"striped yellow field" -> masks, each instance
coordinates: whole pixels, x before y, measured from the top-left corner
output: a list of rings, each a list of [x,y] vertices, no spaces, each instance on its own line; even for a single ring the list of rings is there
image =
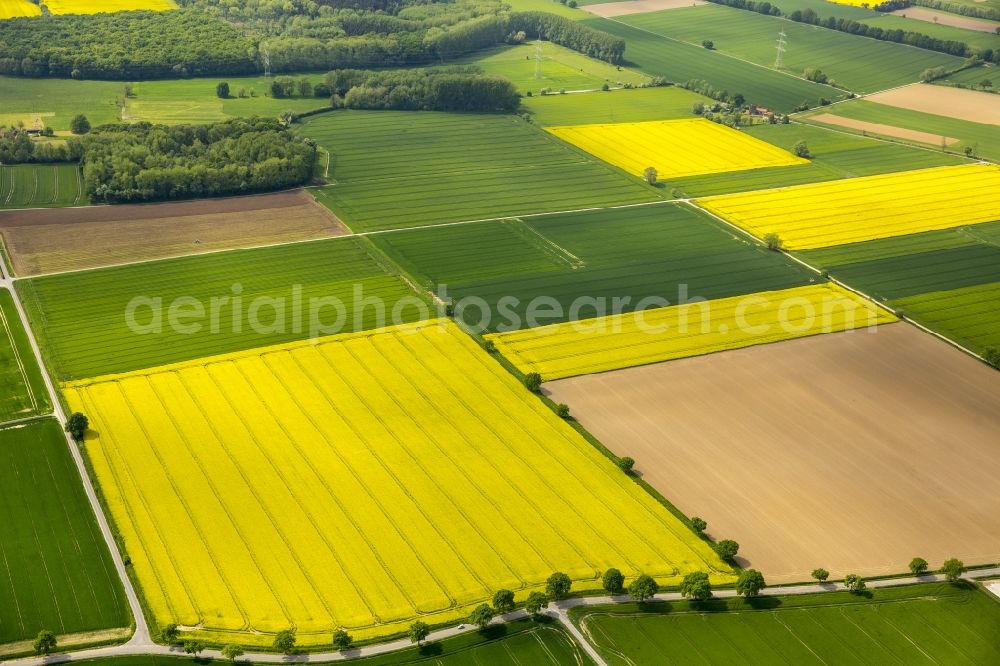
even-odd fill
[[[556,570],[568,573],[581,589],[600,587],[599,574],[612,565],[632,576],[644,571],[670,584],[692,570],[708,570],[717,581],[732,580],[731,572],[700,539],[557,416],[448,320],[435,321],[211,358],[146,371],[79,382],[63,387],[71,407],[89,414],[95,435],[85,446],[156,622],[202,626],[207,637],[224,642],[236,632],[241,643],[270,643],[267,633],[295,625],[302,644],[329,644],[331,630],[342,625],[360,638],[396,633],[418,616],[429,623],[457,621],[500,588],[510,588],[522,599]]]
[[[0,0],[0,19],[5,19],[21,17],[37,16],[41,14],[39,6],[27,0]]]
[[[162,11],[178,8],[173,0],[45,0],[46,5],[52,14],[85,14],[110,13],[124,11],[143,10]]]
[[[1000,219],[1000,166],[989,164],[970,164],[935,168],[698,199],[696,204],[760,237],[773,233],[778,234],[787,249],[810,249],[974,224]]]
[[[704,119],[681,119],[677,120],[550,127],[545,129],[556,136],[634,175],[642,176],[647,167],[653,166],[661,179],[761,168],[804,164],[808,162],[782,149],[738,131]]]
[[[867,327],[896,321],[891,313],[832,283],[820,284],[655,309],[492,335],[495,346],[523,372],[538,372],[545,381],[600,372],[825,333]]]

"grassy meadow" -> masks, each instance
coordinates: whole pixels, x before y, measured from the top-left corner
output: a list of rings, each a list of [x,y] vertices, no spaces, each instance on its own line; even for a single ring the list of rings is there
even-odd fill
[[[24,418],[45,413],[51,409],[51,402],[33,351],[19,318],[11,293],[6,288],[0,288],[0,383],[5,388],[0,398],[0,422]]]
[[[21,164],[17,165],[0,165],[0,208],[29,208],[86,205],[88,201],[82,190],[82,183],[79,169],[76,164]]]
[[[797,78],[775,70],[731,57],[719,51],[711,51],[699,45],[690,44],[657,34],[651,30],[630,25],[620,21],[594,17],[584,21],[588,25],[626,39],[625,58],[629,66],[676,83],[698,80],[706,81],[717,90],[743,94],[748,100],[778,112],[790,112],[803,101],[816,106],[821,98],[836,100],[844,97],[845,93],[834,88]],[[752,19],[755,15],[749,12],[735,10],[741,18]]]
[[[522,99],[522,109],[531,115],[533,122],[543,126],[572,125],[591,123],[637,122],[692,117],[692,107],[699,102],[710,105],[713,101],[701,95],[676,86],[614,90],[597,93],[566,95],[561,94],[526,97]]]
[[[996,663],[1000,658],[1000,646],[994,639],[1000,629],[1000,602],[968,584],[932,584],[880,589],[859,596],[843,592],[749,600],[716,600],[695,606],[686,602],[575,609],[570,614],[594,640],[600,652],[610,664],[635,666],[688,662],[766,664],[784,662],[800,664],[932,663],[971,664]]]
[[[4,538],[0,540],[0,557],[6,565],[0,571],[0,644],[32,639],[43,628],[62,635],[125,627],[131,622],[128,607],[109,554],[87,499],[60,426],[55,420],[45,419],[0,430],[0,508],[3,516]]]
[[[311,191],[354,231],[372,231],[658,200],[660,191],[564,143],[516,116],[425,112],[352,111],[348,110],[311,117],[301,127],[301,132],[329,149],[332,155],[329,177],[335,184]]]
[[[783,56],[782,71],[801,77],[807,67],[821,70],[840,85],[858,93],[871,92],[918,81],[922,70],[939,66],[958,68],[964,63],[962,58],[888,42],[859,37],[828,29],[712,4],[622,17],[621,22],[673,39],[700,46],[703,40],[712,40],[718,52],[750,61],[771,70],[775,61],[775,41],[780,30],[786,33],[787,48]],[[771,106],[757,96],[759,87],[749,87],[750,93],[741,89],[750,99]]]
[[[376,259],[364,241],[356,238],[342,238],[291,245],[225,252],[51,276],[19,281],[17,286],[53,372],[62,380],[125,371],[310,337],[309,298],[340,298],[344,308],[343,330],[360,330],[379,325],[377,308],[359,306],[355,299],[355,284],[363,290],[363,296],[382,298],[389,308],[414,293]],[[151,304],[135,308],[135,322],[144,333],[131,330],[125,316],[130,302],[134,298],[161,299],[163,311],[158,325]],[[170,326],[168,308],[177,298],[196,299],[201,305],[178,306],[180,327]],[[317,314],[328,327],[337,323],[338,308],[332,303]],[[258,311],[249,308],[257,297],[283,299],[283,306],[260,304]],[[404,321],[417,318],[420,313],[413,306],[400,313]],[[293,307],[296,286],[300,289],[302,308],[298,317]],[[211,325],[213,297],[217,300],[214,332]],[[190,313],[200,307],[204,316],[192,318]],[[258,322],[259,333],[250,324]]]
[[[682,297],[716,298],[809,284],[814,275],[794,262],[749,241],[691,207],[677,203],[556,215],[373,235],[371,240],[426,288],[446,289],[448,298],[478,297],[487,304],[490,330],[526,327],[528,302],[544,295],[559,302],[562,312],[537,316],[538,325],[611,314],[612,299],[624,298],[621,309],[629,311],[657,297],[675,303]],[[484,313],[471,305],[458,313],[471,326],[481,325]],[[603,304],[604,312],[588,305],[576,311],[570,309],[575,300],[589,298]]]

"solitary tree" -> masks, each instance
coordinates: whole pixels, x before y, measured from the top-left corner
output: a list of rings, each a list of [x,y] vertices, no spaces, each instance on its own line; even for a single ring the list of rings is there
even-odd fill
[[[701,45],[705,48],[710,50],[714,48],[714,42],[711,40],[703,40]]]
[[[658,173],[655,167],[650,166],[646,167],[643,173],[644,180],[650,185],[654,185],[657,183]]]
[[[805,140],[799,140],[794,144],[793,151],[795,155],[801,158],[810,158],[811,156],[807,144]]]
[[[811,574],[813,578],[820,582],[825,582],[829,578],[830,572],[822,568],[818,568],[813,570],[812,574]]]
[[[514,594],[511,590],[505,589],[501,589],[494,593],[492,600],[493,607],[497,613],[502,614],[512,611],[515,607]]]
[[[563,403],[561,403],[556,406],[556,413],[559,417],[564,419],[568,418],[570,414],[570,410],[569,406]]]
[[[844,585],[850,592],[855,593],[863,592],[866,588],[865,580],[856,574],[847,574],[844,579]]]
[[[922,575],[928,569],[928,563],[925,559],[918,557],[914,557],[909,564],[909,569],[913,575]]]
[[[963,562],[955,558],[950,558],[943,563],[939,573],[944,575],[947,581],[952,582],[957,582],[960,578],[967,570]]]
[[[428,625],[421,621],[417,621],[410,625],[409,632],[409,637],[412,643],[419,645],[429,636],[429,629]]]
[[[711,585],[707,573],[698,571],[687,574],[682,581],[680,587],[680,591],[683,597],[695,601],[703,601],[712,597]]]
[[[224,81],[218,83],[216,87],[216,93],[217,97],[224,99],[229,98],[230,94],[230,87],[228,83]]]
[[[641,603],[654,596],[658,590],[658,585],[654,579],[646,574],[642,574],[630,583],[628,587],[628,592],[631,598]]]
[[[617,464],[621,470],[628,474],[632,472],[635,462],[634,458],[627,456],[618,458]]]
[[[722,559],[728,561],[733,561],[739,550],[739,544],[733,540],[725,539],[718,542],[715,546],[715,550]]]
[[[70,127],[72,133],[79,135],[85,134],[89,132],[91,128],[91,125],[86,116],[82,114],[78,114],[71,120]]]
[[[275,637],[273,643],[273,647],[278,650],[287,655],[293,654],[295,650],[297,638],[295,628],[289,628],[278,632]]]
[[[243,648],[235,644],[227,644],[222,648],[221,653],[223,657],[232,663],[235,663],[236,659],[244,654]]]
[[[983,355],[983,358],[985,362],[995,368],[1000,369],[1000,350],[993,346],[985,348]]]
[[[989,79],[984,79],[981,83],[980,85],[983,90],[988,90],[992,88],[993,84],[991,80]]]
[[[540,389],[541,383],[541,375],[536,372],[532,372],[525,375],[523,382],[526,388],[532,392],[536,392]]]
[[[41,655],[48,655],[55,651],[57,647],[57,640],[55,634],[49,630],[41,630],[34,641],[33,645],[35,653]]]
[[[778,251],[782,248],[783,242],[779,235],[773,232],[770,232],[764,236],[765,243],[769,250]]]
[[[178,628],[176,624],[166,624],[161,630],[160,635],[162,642],[163,642],[169,645],[175,644],[178,640],[179,632]]]
[[[84,441],[85,434],[89,427],[89,418],[80,412],[75,412],[70,416],[65,425],[65,429],[78,444]]]
[[[347,650],[353,644],[353,638],[347,631],[342,628],[338,628],[333,634],[332,643],[337,650],[342,651]]]
[[[753,569],[746,569],[740,573],[736,585],[736,590],[738,594],[747,598],[757,596],[766,586],[765,579],[760,571]]]
[[[602,588],[610,594],[621,594],[624,588],[624,575],[616,568],[610,568],[603,574],[602,581]]]
[[[481,629],[485,629],[494,618],[494,610],[488,605],[484,603],[476,607],[471,614],[469,620],[471,623],[476,625]]]
[[[561,572],[555,572],[546,580],[546,593],[549,597],[557,600],[564,598],[569,594],[572,584],[570,577],[566,574]]]
[[[206,648],[206,645],[201,641],[192,639],[184,641],[183,646],[184,652],[196,656]]]
[[[525,610],[533,617],[535,617],[548,605],[549,601],[548,597],[544,594],[538,591],[534,591],[528,594],[525,604]]]
[[[691,520],[691,526],[697,534],[702,534],[707,527],[707,522],[699,517],[693,517]]]

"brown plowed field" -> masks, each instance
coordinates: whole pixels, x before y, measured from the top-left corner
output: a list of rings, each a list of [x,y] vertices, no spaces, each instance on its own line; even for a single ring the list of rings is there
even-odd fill
[[[894,137],[934,145],[939,145],[944,141],[945,145],[951,145],[958,142],[957,138],[944,137],[921,131],[843,117],[828,113],[822,113],[810,117],[810,120],[826,124],[867,131],[879,135]]]
[[[984,124],[1000,124],[1000,98],[992,93],[959,88],[919,83],[865,96],[866,100],[890,106]]]
[[[89,268],[220,250],[258,246],[346,234],[347,230],[326,208],[320,205],[304,190],[270,194],[169,203],[0,211],[0,233],[16,274],[22,276]]]
[[[705,0],[625,0],[621,2],[614,2],[590,5],[581,8],[588,12],[606,18],[659,11],[700,5],[705,4]]]
[[[944,558],[957,556],[969,564],[999,561],[1000,552],[1000,373],[906,323],[881,326],[875,332],[838,333],[549,383],[544,386],[555,401],[568,404],[577,418],[615,453],[635,457],[637,472],[688,515],[704,517],[714,538],[733,538],[741,544],[742,565],[760,569],[770,583],[806,580],[813,568],[824,567],[836,577],[852,572],[867,576],[905,571],[911,558],[921,556],[937,567]]]

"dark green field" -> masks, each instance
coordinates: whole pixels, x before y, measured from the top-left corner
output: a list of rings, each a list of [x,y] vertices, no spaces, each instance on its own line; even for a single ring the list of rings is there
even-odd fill
[[[923,70],[939,66],[955,70],[963,65],[962,58],[899,44],[860,37],[828,29],[713,4],[621,17],[621,22],[673,39],[699,45],[706,39],[712,40],[718,51],[770,68],[774,67],[776,52],[775,41],[780,30],[786,34],[787,47],[782,57],[782,71],[801,77],[806,68],[820,69],[840,85],[859,93],[873,92],[918,81]],[[758,88],[751,88],[752,94],[744,93],[754,100]]]
[[[802,285],[818,277],[798,265],[750,241],[684,204],[654,205],[399,232],[372,237],[373,241],[417,279],[457,302],[464,298],[480,298],[490,316],[488,330],[525,327],[529,301],[543,296],[553,300],[563,311],[549,316],[538,312],[537,324],[587,318],[611,312],[613,298],[627,298],[618,311],[633,311],[643,298],[658,297],[675,304],[681,296],[715,298]],[[471,303],[460,314],[469,325],[477,326],[483,318],[483,308]]]
[[[811,664],[1000,664],[1000,602],[984,592],[967,585],[954,586],[942,583],[873,590],[868,596],[853,596],[846,592],[763,599],[750,602],[735,600],[709,602],[704,609],[693,609],[687,602],[650,604],[647,608],[618,606],[571,610],[571,615],[593,639],[609,664],[656,665],[668,663]]]
[[[798,253],[802,259],[825,270],[838,279],[903,311],[905,315],[979,353],[988,346],[1000,346],[1000,221],[972,226],[813,250]]]
[[[805,140],[812,156],[810,164],[689,177],[666,181],[668,191],[678,190],[682,194],[692,197],[738,192],[917,169],[966,163],[966,159],[956,156],[828,130],[814,126],[793,123],[786,125],[758,125],[741,130],[752,136],[789,150],[800,140]]]
[[[522,108],[531,115],[535,123],[546,126],[623,122],[635,122],[692,117],[692,106],[698,102],[710,105],[713,101],[701,95],[676,86],[612,90],[598,93],[536,96],[522,98]]]
[[[344,318],[339,332],[382,326],[375,306],[362,309],[355,297],[355,288],[363,289],[362,296],[382,299],[388,316],[399,299],[414,295],[404,282],[381,264],[363,239],[346,238],[242,251],[225,252],[24,280],[16,283],[53,370],[62,380],[127,371],[310,337],[310,298],[337,298],[343,305]],[[135,333],[125,317],[132,298],[161,299],[159,332],[145,332],[156,325],[149,300],[135,309],[134,321],[141,327]],[[333,328],[338,322],[338,309],[332,304],[316,310],[320,322]],[[421,313],[412,305],[400,313],[401,322],[417,319]],[[175,304],[177,326],[170,325],[170,305]],[[213,333],[212,298],[218,299]],[[182,316],[201,307],[202,317]],[[299,292],[300,311],[295,312],[296,288]]]
[[[661,197],[659,191],[562,142],[515,116],[420,112],[340,111],[308,119],[301,130],[332,153],[329,177],[335,184],[313,191],[319,201],[328,206],[355,231],[381,230],[656,200]]]
[[[625,57],[628,65],[654,76],[661,76],[672,82],[681,83],[691,80],[705,80],[720,91],[743,94],[748,100],[779,112],[790,112],[803,101],[815,106],[823,96],[831,101],[845,97],[843,92],[831,87],[814,83],[728,56],[722,53],[668,38],[621,22],[600,18],[592,18],[582,21],[588,25],[626,39]]]
[[[0,513],[3,517],[4,536],[0,541],[0,556],[5,565],[0,571],[0,644],[32,638],[42,629],[66,634],[129,626],[130,618],[122,590],[59,425],[53,420],[44,420],[0,430]]]
[[[477,632],[467,634],[379,656],[360,659],[353,662],[366,666],[400,666],[404,664],[434,664],[440,666],[536,666],[587,666],[593,663],[561,626],[554,621],[542,621],[518,620],[490,628],[487,636]],[[124,657],[73,661],[84,666],[183,666],[187,664],[224,663],[204,659],[194,660],[189,657],[171,656],[132,656]]]
[[[4,389],[0,397],[0,422],[18,419],[46,413],[51,409],[51,403],[33,352],[19,318],[10,292],[4,288],[0,288],[0,384]]]
[[[28,164],[0,166],[0,209],[5,208],[55,207],[64,206],[85,205],[87,201],[83,193],[79,170],[75,165],[63,164],[57,165]]]

